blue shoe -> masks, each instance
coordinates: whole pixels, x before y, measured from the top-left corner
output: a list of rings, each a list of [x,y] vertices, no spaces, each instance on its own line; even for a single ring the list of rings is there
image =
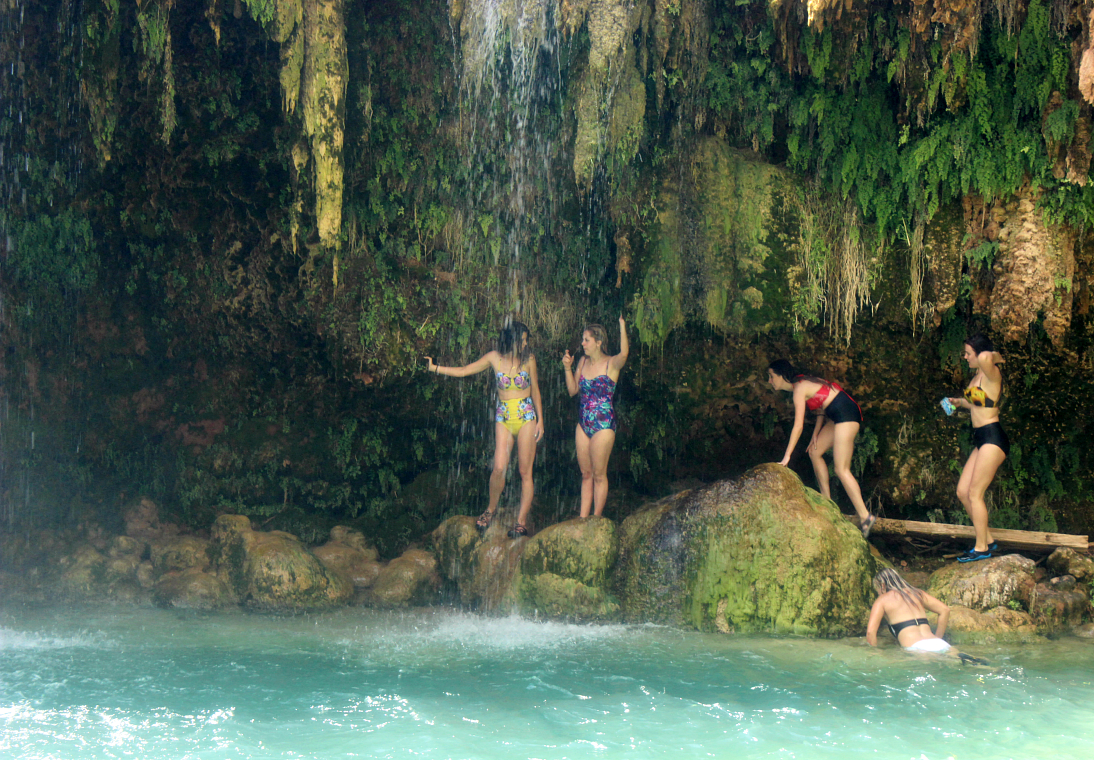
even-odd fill
[[[970,549],[958,557],[956,561],[963,563],[971,562],[991,558],[993,555],[990,548],[985,551],[978,551],[974,549]]]
[[[988,551],[994,554],[999,552],[999,546],[997,542],[993,541],[988,547]]]

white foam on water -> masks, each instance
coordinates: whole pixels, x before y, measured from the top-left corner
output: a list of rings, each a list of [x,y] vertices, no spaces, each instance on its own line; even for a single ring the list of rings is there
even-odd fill
[[[111,648],[114,643],[100,636],[88,633],[71,635],[54,635],[46,633],[20,631],[0,626],[0,652],[10,652],[22,650],[37,650],[58,649],[78,647]]]

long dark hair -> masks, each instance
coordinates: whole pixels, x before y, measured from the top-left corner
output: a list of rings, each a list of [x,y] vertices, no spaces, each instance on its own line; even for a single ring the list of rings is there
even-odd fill
[[[515,319],[507,318],[503,324],[498,337],[496,349],[502,356],[516,355],[520,366],[524,366],[531,354],[530,346],[522,339],[530,334],[528,327]]]
[[[795,367],[787,359],[779,359],[770,363],[768,368],[776,374],[782,377],[789,383],[793,384],[798,381],[805,379],[817,382],[824,383],[824,379]]]
[[[896,591],[901,598],[910,606],[914,608],[923,606],[923,591],[910,585],[893,568],[885,568],[876,575],[873,581],[873,585],[879,596],[889,591]]]

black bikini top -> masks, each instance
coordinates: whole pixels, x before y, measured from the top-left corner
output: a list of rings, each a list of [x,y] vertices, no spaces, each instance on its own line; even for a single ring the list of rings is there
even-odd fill
[[[924,618],[916,618],[903,621],[896,624],[889,624],[888,627],[894,638],[897,638],[900,631],[906,628],[925,624],[929,625],[929,621]]]

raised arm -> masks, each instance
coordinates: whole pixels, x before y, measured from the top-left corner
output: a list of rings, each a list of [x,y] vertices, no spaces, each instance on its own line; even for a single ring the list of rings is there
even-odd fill
[[[986,351],[978,354],[978,361],[980,369],[988,380],[994,383],[998,383],[1002,381],[1001,373],[997,365],[1003,363],[1003,357],[996,351]]]
[[[459,367],[452,367],[436,365],[433,361],[432,357],[426,356],[428,371],[438,374],[453,377],[465,377],[479,373],[495,365],[498,355],[496,351],[490,351],[478,360],[470,364]]]
[[[579,389],[577,381],[572,370],[573,357],[568,350],[565,350],[562,359],[564,369],[564,373],[568,392],[571,397],[577,395]]]
[[[528,365],[531,384],[531,396],[536,409],[536,432],[535,436],[537,441],[543,438],[545,428],[543,407],[538,380],[538,376],[537,363],[533,354],[528,360]]]
[[[877,633],[884,615],[884,605],[880,596],[875,602],[872,607],[868,621],[866,636],[867,641],[870,646],[877,646]]]
[[[794,385],[793,397],[795,410],[795,419],[784,457],[779,463],[784,466],[787,466],[804,428],[804,423],[806,407],[806,390],[803,382],[799,382]]]
[[[626,324],[623,316],[619,316],[620,342],[620,352],[609,360],[609,366],[618,373],[625,364],[629,355],[629,341],[626,329]]]

